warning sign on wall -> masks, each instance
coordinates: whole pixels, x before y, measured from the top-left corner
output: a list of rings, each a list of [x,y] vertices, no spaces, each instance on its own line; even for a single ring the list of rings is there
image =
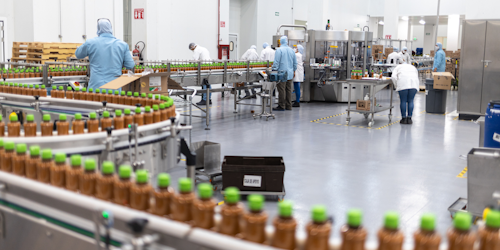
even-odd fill
[[[144,19],[144,8],[137,8],[135,9],[134,10],[134,19]]]
[[[220,27],[225,27],[225,21],[221,21],[220,23]]]

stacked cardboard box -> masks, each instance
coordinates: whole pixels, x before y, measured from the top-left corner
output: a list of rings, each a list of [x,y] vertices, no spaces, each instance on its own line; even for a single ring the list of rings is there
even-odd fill
[[[384,56],[387,58],[389,55],[390,54],[395,50],[392,48],[385,48],[385,51]]]
[[[376,60],[381,59],[383,58],[379,58],[379,56],[383,56],[383,45],[372,45],[372,57]]]

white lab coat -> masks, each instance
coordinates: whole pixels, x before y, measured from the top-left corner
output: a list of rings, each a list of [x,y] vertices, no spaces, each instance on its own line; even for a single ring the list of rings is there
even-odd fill
[[[270,45],[263,50],[262,51],[260,55],[260,60],[264,61],[268,61],[273,62],[275,57],[275,50],[272,49]]]
[[[402,64],[410,64],[411,62],[411,57],[409,53],[407,51],[406,54],[404,54],[401,52],[399,53],[403,61]]]
[[[298,53],[295,53],[297,61],[297,70],[295,71],[295,75],[293,79],[293,82],[303,82],[304,80],[304,71],[303,60],[303,56],[301,53],[297,52]]]
[[[254,61],[259,60],[259,56],[256,50],[254,49],[248,49],[243,55],[241,58],[241,60],[247,60]]]
[[[399,91],[407,89],[416,89],[418,92],[419,86],[419,82],[418,71],[415,67],[410,64],[401,64],[403,65],[399,65],[392,71],[392,75],[391,78],[393,82],[396,86],[396,91]]]
[[[203,60],[201,61],[207,60],[211,60],[209,51],[205,48],[198,45],[197,46],[193,52],[193,59],[196,60]]]

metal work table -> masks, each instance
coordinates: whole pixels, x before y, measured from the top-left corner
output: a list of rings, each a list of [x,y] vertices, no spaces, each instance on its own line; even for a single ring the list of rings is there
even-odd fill
[[[349,89],[348,108],[346,109],[347,113],[346,124],[349,125],[351,119],[350,114],[351,112],[355,112],[362,113],[367,119],[371,113],[371,119],[369,123],[368,122],[368,127],[372,127],[374,124],[374,114],[388,110],[389,110],[389,123],[392,119],[393,97],[393,83],[391,79],[374,79],[369,78],[365,79],[359,80],[350,79],[346,80],[349,85]],[[369,111],[353,109],[351,109],[351,95],[350,93],[351,89],[351,85],[356,85],[369,86],[370,90],[369,89],[370,102],[371,106]],[[390,103],[388,107],[375,107],[374,96],[376,92],[375,88],[379,87],[380,88],[390,85],[389,90],[390,88],[391,94]]]

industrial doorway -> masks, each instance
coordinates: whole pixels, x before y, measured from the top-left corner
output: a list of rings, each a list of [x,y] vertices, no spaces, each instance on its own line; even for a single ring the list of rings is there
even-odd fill
[[[230,50],[229,59],[232,60],[237,60],[238,58],[238,35],[236,34],[229,34],[229,52]]]

